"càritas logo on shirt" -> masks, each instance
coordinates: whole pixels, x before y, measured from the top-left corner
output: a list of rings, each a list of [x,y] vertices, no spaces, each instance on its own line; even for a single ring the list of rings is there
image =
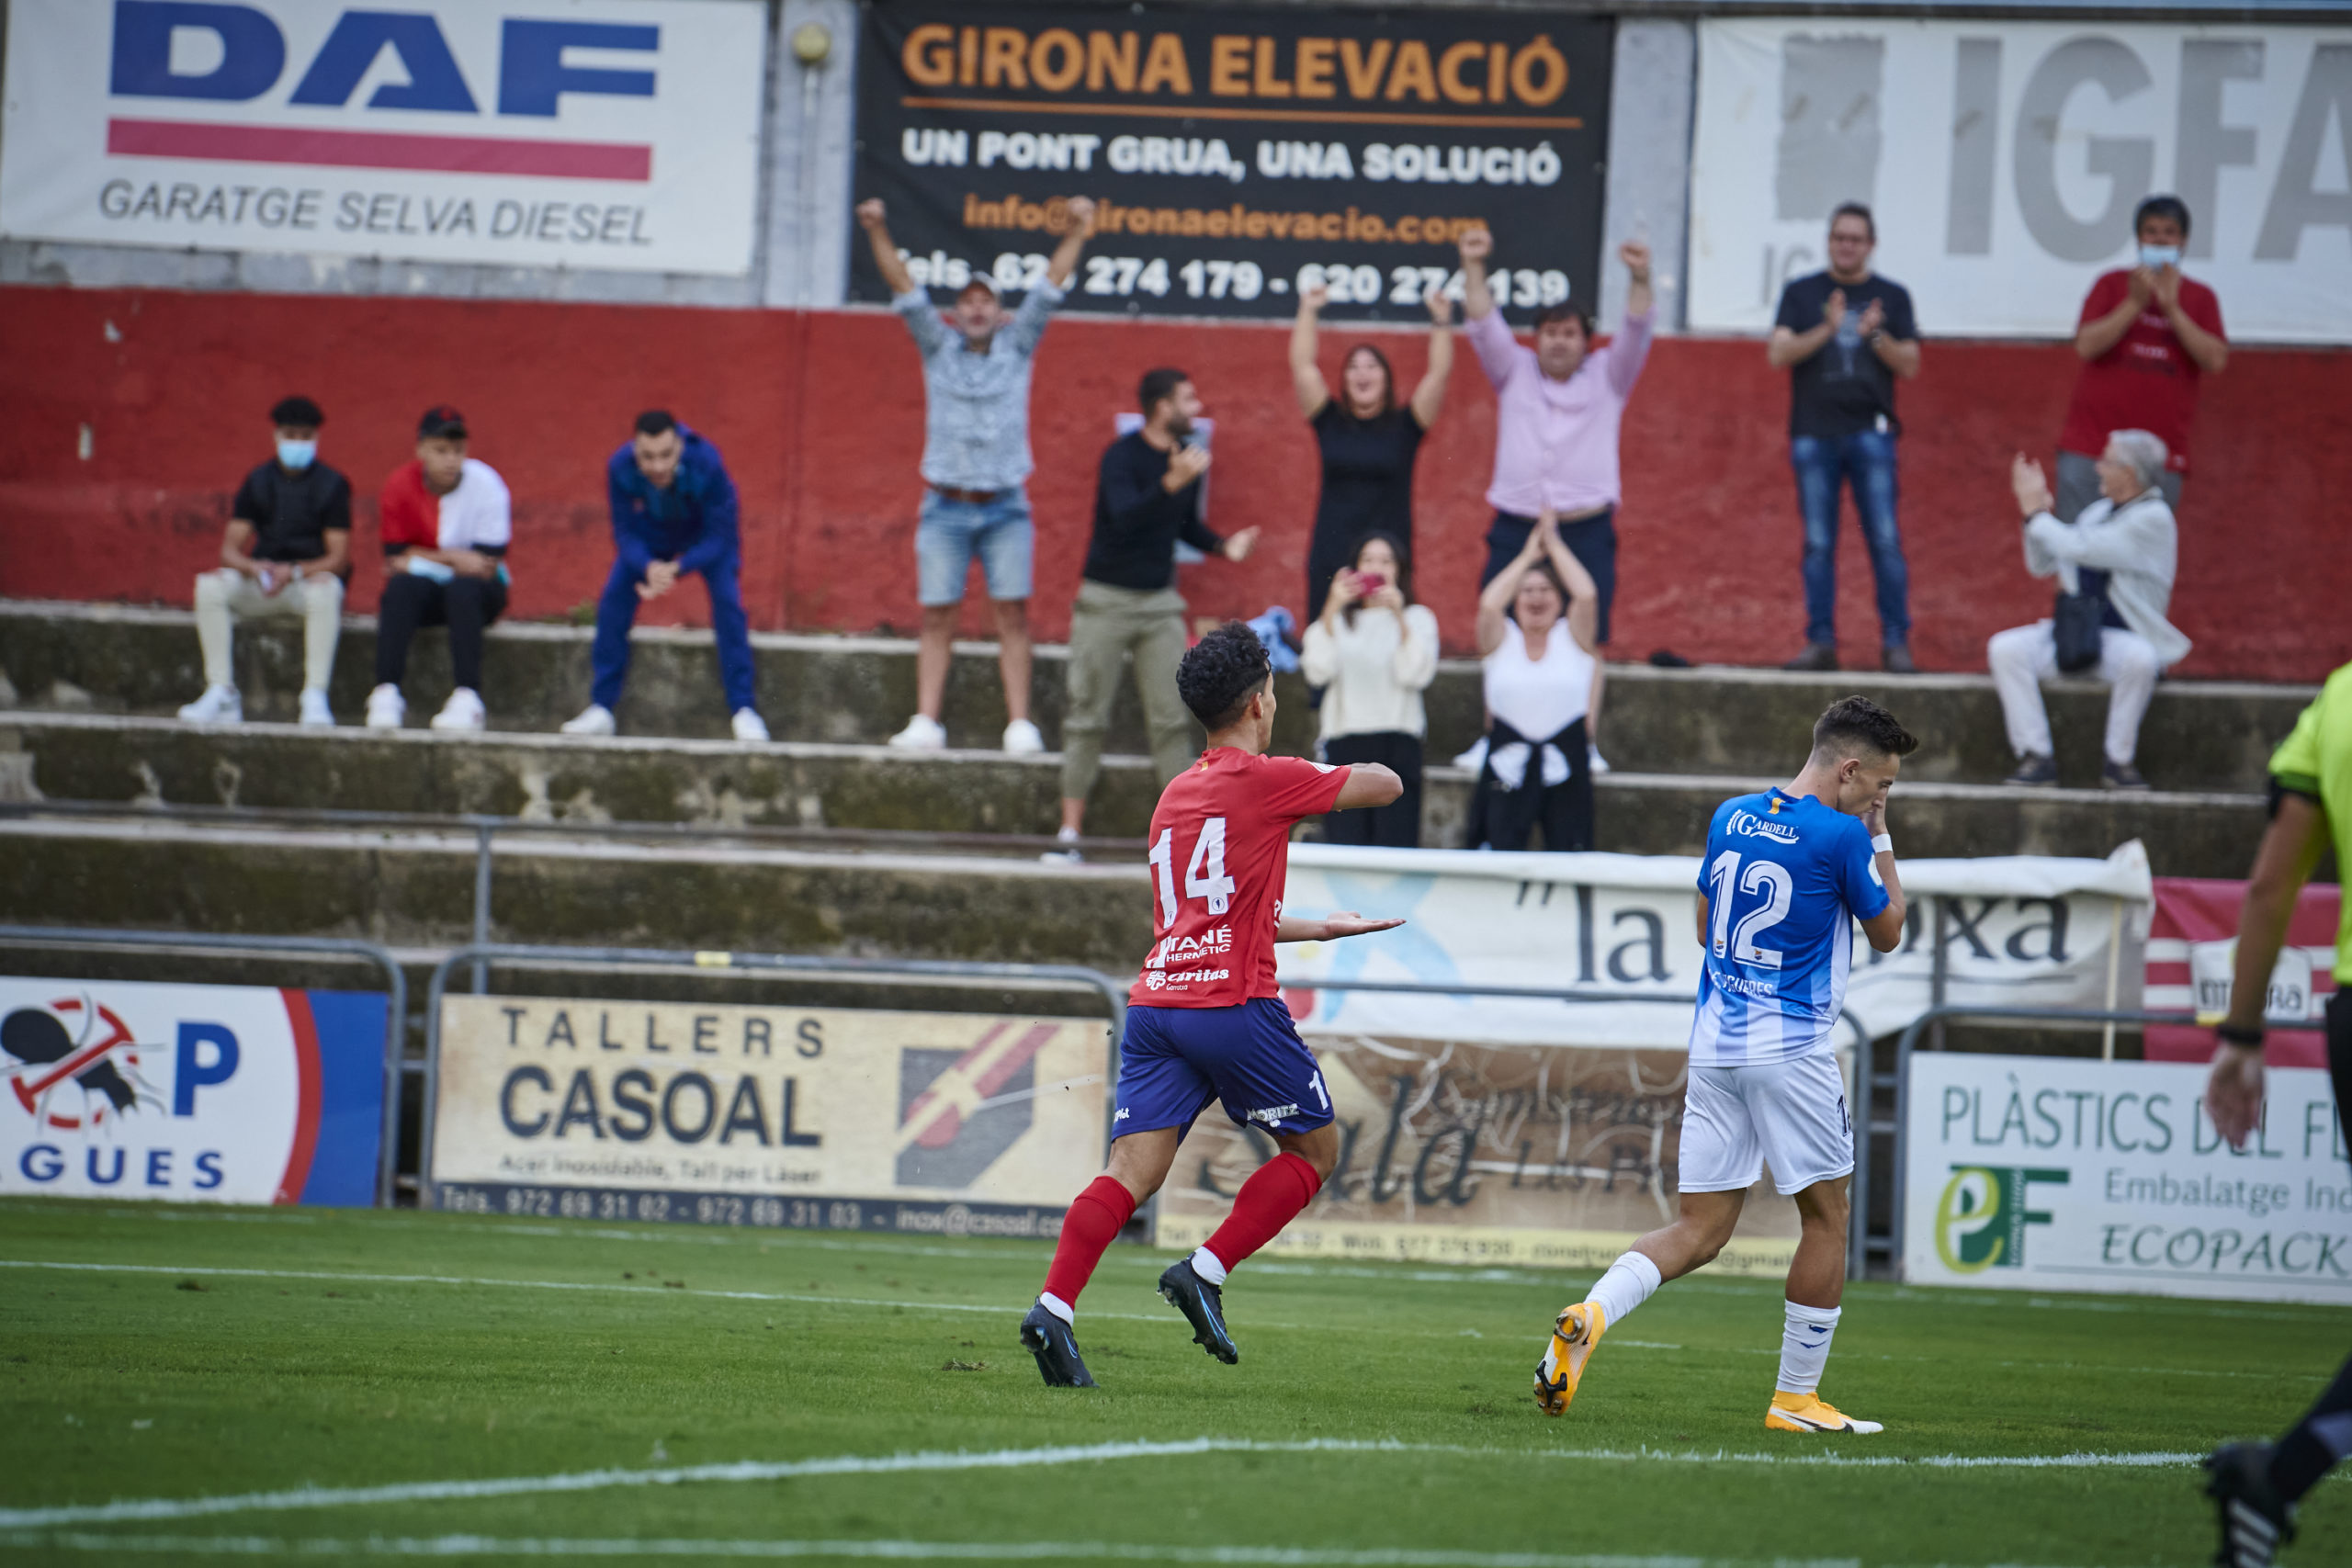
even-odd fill
[[[1793,824],[1771,820],[1745,810],[1734,812],[1726,826],[1726,832],[1732,836],[1750,838],[1764,838],[1785,843],[1793,844],[1799,841],[1799,832]]]

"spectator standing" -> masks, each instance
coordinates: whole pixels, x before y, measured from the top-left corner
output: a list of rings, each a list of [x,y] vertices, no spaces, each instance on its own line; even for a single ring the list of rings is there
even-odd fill
[[[629,634],[640,603],[667,595],[686,573],[701,574],[707,593],[719,669],[736,740],[764,743],[771,736],[755,705],[754,669],[740,585],[741,559],[738,494],[716,446],[663,410],[639,414],[631,438],[614,452],[607,463],[608,498],[617,557],[599,602],[592,658],[594,674],[591,705],[561,727],[564,734],[611,736],[629,660]]]
[[[2137,734],[2162,669],[2186,656],[2191,643],[2166,619],[2177,568],[2177,524],[2159,481],[2167,469],[2167,448],[2152,432],[2126,430],[2114,433],[2096,466],[2102,492],[2072,525],[2060,520],[2041,468],[2020,454],[2012,461],[2012,487],[2025,523],[2024,543],[2028,570],[2038,577],[2057,576],[2066,592],[2086,592],[2079,581],[2098,570],[2106,579],[2098,660],[2086,671],[2111,686],[2101,783],[2107,788],[2144,789],[2149,785],[2134,766]],[[2008,784],[2047,786],[2057,783],[2053,741],[2038,682],[2058,672],[2058,649],[2052,619],[1997,633],[1987,644],[1988,664],[2000,697],[2010,744],[2021,761]]]
[[[1842,488],[1850,488],[1876,582],[1883,670],[1893,673],[1917,672],[1908,637],[1907,569],[1899,535],[1895,380],[1917,376],[1922,357],[1912,302],[1904,286],[1872,274],[1869,263],[1875,245],[1874,218],[1867,205],[1848,201],[1833,212],[1827,232],[1827,270],[1792,279],[1784,288],[1768,351],[1769,364],[1791,371],[1790,446],[1804,529],[1803,576],[1806,611],[1806,649],[1783,667],[1805,671],[1838,669],[1836,628],[1836,559]]]
[[[1412,486],[1419,445],[1440,415],[1453,363],[1452,302],[1438,289],[1425,295],[1432,324],[1426,370],[1407,404],[1396,403],[1394,372],[1385,353],[1369,342],[1351,346],[1341,367],[1340,396],[1335,399],[1317,362],[1317,318],[1329,297],[1320,286],[1302,291],[1290,343],[1289,360],[1295,393],[1317,443],[1321,482],[1308,554],[1306,615],[1319,615],[1336,575],[1351,561],[1360,542],[1372,534],[1385,535],[1408,560],[1414,549]]]
[[[2229,353],[2217,297],[2208,286],[2185,277],[2178,267],[2190,228],[2190,213],[2179,197],[2158,194],[2143,200],[2135,210],[2136,265],[2108,271],[2095,281],[2082,306],[2075,347],[2083,363],[2058,444],[2053,515],[2072,524],[2104,493],[2098,462],[2115,430],[2144,430],[2159,437],[2170,454],[2159,483],[2167,505],[2177,513],[2189,462],[2189,437],[2202,377],[2223,371]],[[2104,592],[2104,574],[2087,570],[2083,592]]]
[[[401,728],[407,706],[401,687],[411,641],[420,626],[447,626],[455,688],[431,726],[439,730],[480,731],[487,719],[481,690],[484,629],[506,608],[511,581],[504,559],[512,536],[510,491],[489,464],[468,455],[469,430],[463,414],[447,405],[435,405],[420,419],[416,457],[388,478],[379,500],[379,525],[388,574],[379,604],[375,686],[368,701],[366,723],[371,728]]]
[[[1474,849],[1523,850],[1540,824],[1547,852],[1584,851],[1593,848],[1594,795],[1587,731],[1588,705],[1595,682],[1600,593],[1589,570],[1562,539],[1559,523],[1547,505],[1515,558],[1487,583],[1480,597],[1476,630],[1490,728],[1489,744],[1473,797],[1469,840]]]
[[[1052,857],[1076,861],[1088,795],[1099,774],[1102,745],[1124,660],[1131,658],[1158,774],[1164,786],[1193,761],[1192,721],[1177,690],[1176,671],[1186,650],[1183,601],[1174,589],[1176,544],[1179,538],[1203,551],[1238,562],[1247,558],[1261,530],[1254,526],[1223,538],[1199,520],[1199,486],[1210,462],[1208,451],[1192,439],[1203,402],[1182,370],[1155,367],[1142,378],[1137,397],[1144,424],[1112,442],[1100,460],[1092,530],[1070,626],[1058,847]]]
[[[300,617],[305,626],[304,673],[299,716],[303,725],[333,726],[327,692],[340,631],[341,609],[350,566],[351,487],[345,477],[316,458],[323,412],[311,398],[291,395],[271,409],[276,455],[246,476],[235,495],[216,568],[198,575],[193,599],[207,686],[198,697],[177,711],[184,721],[240,723],[243,704],[233,674],[233,627],[241,618]]]
[[[1351,558],[1332,575],[1321,613],[1305,632],[1302,665],[1307,682],[1325,689],[1320,708],[1322,761],[1333,764],[1381,762],[1403,780],[1403,793],[1387,806],[1325,815],[1320,828],[1324,842],[1411,848],[1419,846],[1426,717],[1423,693],[1436,674],[1440,629],[1432,611],[1413,602],[1410,553],[1402,539],[1374,532],[1357,542]]]
[[[856,209],[877,266],[923,359],[927,431],[920,471],[924,483],[916,538],[921,627],[918,652],[918,711],[888,743],[904,749],[936,750],[946,744],[941,716],[956,626],[975,556],[982,568],[999,633],[999,660],[1008,715],[1001,746],[1009,753],[1032,754],[1044,750],[1044,739],[1028,716],[1033,657],[1026,606],[1033,586],[1034,527],[1024,480],[1035,467],[1027,436],[1033,356],[1091,233],[1093,203],[1081,196],[1064,204],[1069,225],[1037,287],[1031,288],[1017,311],[1006,312],[995,279],[978,272],[955,296],[952,330],[910,276],[888,231],[884,203],[869,198]]]
[[[1537,310],[1533,350],[1518,344],[1502,319],[1486,274],[1493,242],[1490,231],[1477,228],[1461,237],[1466,335],[1497,393],[1497,452],[1487,500],[1495,509],[1481,585],[1489,584],[1523,554],[1544,508],[1557,514],[1560,539],[1586,570],[1595,590],[1595,648],[1608,644],[1616,579],[1614,512],[1622,498],[1619,438],[1623,410],[1646,358],[1655,321],[1649,248],[1640,242],[1626,242],[1617,253],[1629,279],[1624,321],[1611,344],[1593,346],[1594,318],[1569,303]],[[1596,739],[1604,674],[1595,660],[1590,694],[1584,706],[1591,763],[1602,767]]]

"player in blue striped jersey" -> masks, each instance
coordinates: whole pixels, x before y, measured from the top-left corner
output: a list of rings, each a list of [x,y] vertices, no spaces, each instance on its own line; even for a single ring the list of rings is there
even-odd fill
[[[1880,1432],[1881,1425],[1848,1417],[1817,1395],[1838,1316],[1845,1272],[1849,1180],[1854,1168],[1853,1128],[1831,1043],[1850,967],[1856,921],[1877,951],[1891,952],[1902,942],[1906,911],[1884,818],[1888,792],[1917,741],[1883,707],[1858,695],[1834,704],[1816,723],[1809,761],[1790,785],[1724,801],[1712,819],[1699,886],[1698,931],[1705,953],[1690,1040],[1689,1084],[1679,1146],[1679,1215],[1674,1224],[1643,1236],[1606,1271],[1587,1300],[1562,1312],[1535,1380],[1535,1397],[1549,1415],[1564,1414],[1599,1338],[1660,1285],[1712,1260],[1731,1237],[1747,1192],[1769,1163],[1778,1190],[1795,1199],[1803,1228],[1789,1274],[1780,1372],[1765,1425],[1774,1430]]]

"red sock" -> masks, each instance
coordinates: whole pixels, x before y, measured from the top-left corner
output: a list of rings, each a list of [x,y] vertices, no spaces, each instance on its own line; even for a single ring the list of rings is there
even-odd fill
[[[1295,1153],[1283,1152],[1254,1173],[1242,1186],[1229,1216],[1204,1245],[1209,1252],[1229,1270],[1267,1244],[1314,1199],[1321,1180],[1309,1162]]]
[[[1099,1177],[1072,1202],[1063,1221],[1057,1249],[1044,1285],[1044,1292],[1073,1308],[1101,1258],[1136,1210],[1136,1201],[1123,1184],[1107,1175]]]

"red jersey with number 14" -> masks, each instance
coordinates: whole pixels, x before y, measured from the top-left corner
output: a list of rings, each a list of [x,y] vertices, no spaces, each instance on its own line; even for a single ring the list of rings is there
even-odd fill
[[[1226,1008],[1276,994],[1274,944],[1286,874],[1289,830],[1295,822],[1331,810],[1351,770],[1295,758],[1251,755],[1229,747],[1214,748],[1166,787],[1152,817],[1148,838],[1155,942],[1129,998],[1130,1006]]]

